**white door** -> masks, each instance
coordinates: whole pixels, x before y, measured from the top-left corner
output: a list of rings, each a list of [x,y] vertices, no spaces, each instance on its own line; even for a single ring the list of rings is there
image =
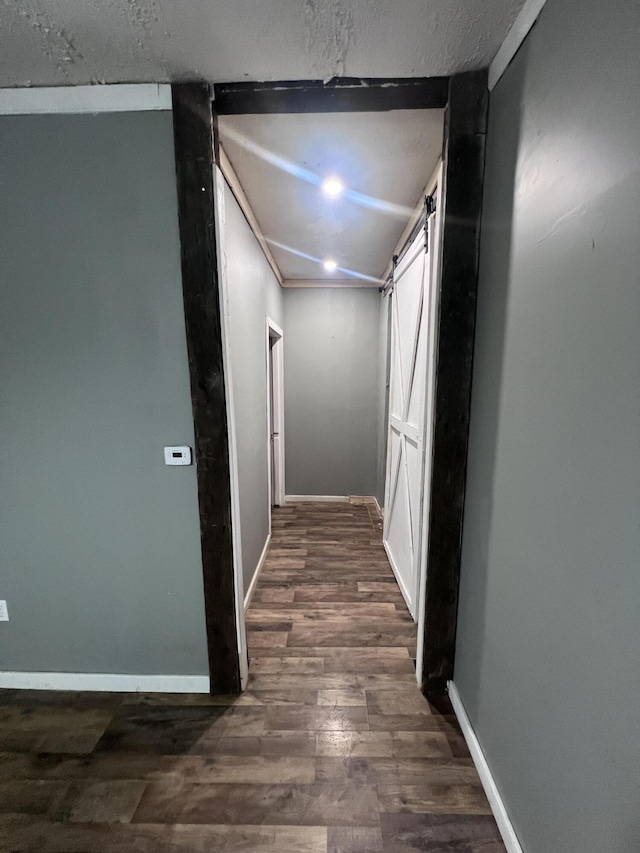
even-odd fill
[[[416,620],[420,578],[421,547],[424,521],[423,507],[425,464],[425,437],[427,416],[427,385],[431,370],[429,363],[433,350],[430,339],[433,329],[430,319],[435,303],[431,289],[431,265],[423,226],[396,266],[391,299],[391,359],[386,486],[385,490],[384,545],[399,585],[411,614]],[[434,220],[431,216],[429,231]]]

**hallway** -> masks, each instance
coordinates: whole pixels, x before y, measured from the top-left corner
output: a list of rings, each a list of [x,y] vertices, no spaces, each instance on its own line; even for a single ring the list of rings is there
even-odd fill
[[[416,633],[383,551],[378,519],[373,504],[293,504],[274,511],[272,544],[248,614],[250,657],[250,687],[240,698],[204,695],[51,693],[0,690],[0,850],[45,853],[180,853],[218,850],[227,853],[406,853],[410,851],[496,853],[505,850],[454,716],[438,714],[418,692],[412,660]]]

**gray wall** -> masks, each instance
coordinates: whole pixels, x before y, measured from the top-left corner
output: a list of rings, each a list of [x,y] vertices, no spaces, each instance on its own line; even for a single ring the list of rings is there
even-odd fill
[[[225,185],[225,230],[224,249],[226,253],[229,290],[230,345],[237,446],[244,588],[246,593],[252,580],[269,532],[269,508],[270,500],[268,470],[266,340],[266,315],[283,327],[283,301],[282,290],[230,189]]]
[[[640,775],[640,239],[640,6],[636,0],[549,0],[536,27],[491,96],[468,477],[455,680],[526,853],[624,853],[640,849],[638,782]]]
[[[379,293],[376,288],[293,288],[285,290],[285,410],[286,494],[321,495],[374,495],[376,487],[377,458]]]
[[[131,113],[94,116],[0,117],[0,293],[1,431],[0,597],[7,599],[11,622],[0,624],[0,669],[151,674],[207,674],[207,660],[195,467],[169,468],[163,462],[164,444],[194,444],[182,300],[171,113]]]

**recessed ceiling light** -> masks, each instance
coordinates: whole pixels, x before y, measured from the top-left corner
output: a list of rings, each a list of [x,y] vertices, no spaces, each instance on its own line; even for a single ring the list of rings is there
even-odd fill
[[[330,259],[326,259],[323,263],[324,268],[327,272],[332,273],[337,269],[337,261]]]
[[[337,198],[344,192],[344,184],[338,177],[327,177],[322,184],[322,189],[326,195],[332,198]]]

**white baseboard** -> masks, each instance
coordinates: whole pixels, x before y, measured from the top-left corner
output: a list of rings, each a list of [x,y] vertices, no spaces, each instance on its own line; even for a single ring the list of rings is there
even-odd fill
[[[342,502],[349,503],[349,496],[319,495],[287,495],[285,498],[285,503],[308,502]]]
[[[262,552],[255,570],[253,578],[245,596],[244,605],[245,612],[248,610],[252,597],[255,591],[259,575],[263,567],[271,539],[271,533],[269,533]]]
[[[491,771],[464,707],[460,696],[454,683],[450,681],[448,685],[449,696],[456,715],[484,789],[506,848],[507,853],[523,853],[522,849]]]
[[[384,511],[382,507],[380,505],[376,497],[374,495],[374,502],[377,509],[381,517],[384,517]]]
[[[0,688],[6,689],[78,691],[166,693],[210,693],[210,676],[182,675],[140,675],[97,673],[16,672],[5,671],[0,673]]]

